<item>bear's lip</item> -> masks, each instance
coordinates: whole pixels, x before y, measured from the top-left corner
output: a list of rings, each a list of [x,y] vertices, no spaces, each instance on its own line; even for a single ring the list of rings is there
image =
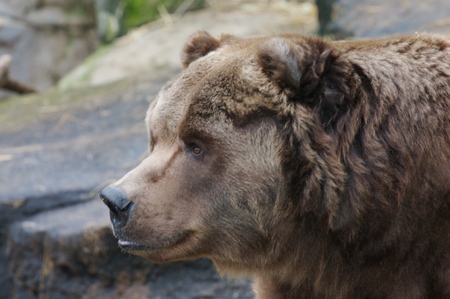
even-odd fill
[[[193,231],[186,231],[174,237],[168,239],[163,242],[158,242],[154,244],[142,243],[137,242],[128,240],[120,239],[118,240],[118,244],[120,248],[126,251],[148,251],[162,249],[175,246],[185,242],[188,238],[192,235]]]
[[[122,249],[127,250],[145,250],[148,246],[144,244],[141,244],[136,242],[124,240],[120,240],[119,238],[118,243],[118,244]]]

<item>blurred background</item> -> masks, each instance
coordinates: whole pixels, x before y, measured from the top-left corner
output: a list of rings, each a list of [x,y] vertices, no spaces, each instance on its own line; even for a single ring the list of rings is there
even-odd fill
[[[146,153],[147,139],[143,120],[148,106],[164,83],[181,70],[179,54],[186,38],[197,30],[206,30],[215,35],[226,33],[238,35],[272,34],[281,32],[323,36],[329,39],[365,38],[397,34],[450,33],[450,2],[446,0],[243,0],[220,1],[216,0],[0,0],[0,298],[38,299],[55,298],[183,298],[253,298],[250,281],[238,278],[230,280],[221,278],[208,260],[187,261],[163,265],[155,265],[140,258],[121,253],[110,230],[109,213],[97,197],[99,191],[134,167]]]

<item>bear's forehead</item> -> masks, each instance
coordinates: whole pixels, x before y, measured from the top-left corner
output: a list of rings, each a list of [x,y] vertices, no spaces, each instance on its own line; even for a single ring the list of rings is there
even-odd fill
[[[215,126],[218,122],[222,123],[238,121],[250,115],[257,115],[259,110],[273,109],[274,95],[276,91],[268,89],[269,83],[257,65],[251,52],[246,49],[235,49],[231,47],[225,47],[209,54],[194,62],[178,76],[165,85],[157,97],[156,102],[149,110],[148,116],[149,126],[155,125],[163,126],[165,131],[175,133],[179,128],[180,124],[186,127],[196,127]]]

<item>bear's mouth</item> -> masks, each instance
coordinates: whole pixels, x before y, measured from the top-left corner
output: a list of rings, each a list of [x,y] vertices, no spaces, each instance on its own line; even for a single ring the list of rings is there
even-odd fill
[[[161,249],[166,249],[170,247],[173,247],[185,242],[193,233],[193,231],[186,231],[173,237],[163,240],[159,240],[155,242],[147,243],[142,243],[134,241],[121,239],[118,240],[118,244],[121,249],[128,252],[137,251],[149,251]]]

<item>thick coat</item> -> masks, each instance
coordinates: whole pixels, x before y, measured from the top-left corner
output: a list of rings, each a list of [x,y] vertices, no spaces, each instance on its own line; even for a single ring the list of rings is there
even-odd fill
[[[184,71],[164,87],[149,109],[146,121],[149,133],[149,155],[139,166],[103,193],[103,199],[111,207],[115,234],[124,250],[160,262],[201,257],[209,257],[221,272],[247,275],[256,278],[255,290],[257,298],[450,298],[450,39],[428,34],[375,40],[330,42],[318,38],[293,35],[245,38],[226,35],[216,39],[205,32],[198,32],[187,41],[182,56]]]

